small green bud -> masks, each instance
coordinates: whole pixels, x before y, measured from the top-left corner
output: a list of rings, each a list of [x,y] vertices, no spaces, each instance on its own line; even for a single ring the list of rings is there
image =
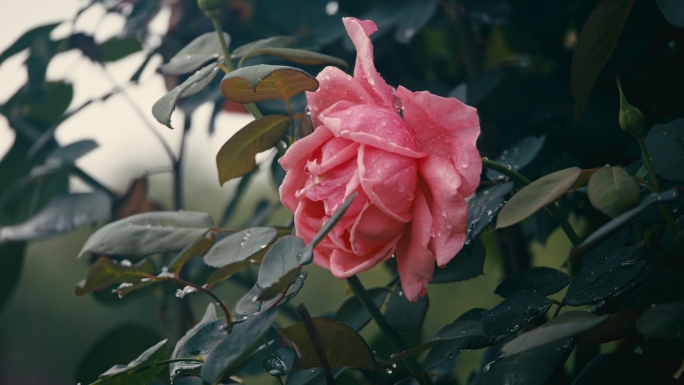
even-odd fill
[[[617,83],[620,94],[620,102],[619,123],[622,130],[636,137],[643,134],[644,115],[639,109],[631,105],[627,100],[621,88],[621,84],[618,77]]]
[[[224,4],[225,4],[225,0],[198,0],[198,4],[200,9],[205,12],[209,12],[218,11],[223,8]]]

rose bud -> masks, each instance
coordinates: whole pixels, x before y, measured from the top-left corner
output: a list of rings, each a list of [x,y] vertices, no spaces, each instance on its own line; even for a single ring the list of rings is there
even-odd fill
[[[326,67],[317,77],[321,88],[306,95],[315,129],[312,134],[294,143],[279,161],[287,173],[280,190],[281,201],[295,216],[296,234],[308,244],[319,229],[352,193],[358,193],[351,206],[329,234],[314,250],[314,263],[331,271],[337,278],[346,278],[371,268],[395,254],[403,290],[409,300],[416,301],[419,295],[425,295],[436,264],[443,268],[463,247],[467,222],[467,204],[465,200],[478,186],[482,165],[476,142],[480,129],[477,111],[453,98],[445,98],[425,92],[412,92],[400,86],[395,92],[374,68],[372,43],[369,36],[378,29],[374,22],[344,17],[344,25],[356,48],[357,54],[353,77],[334,67]]]
[[[622,130],[636,137],[642,135],[643,129],[644,115],[639,109],[631,105],[627,100],[621,88],[620,80],[618,78],[617,82],[620,96],[619,124]]]

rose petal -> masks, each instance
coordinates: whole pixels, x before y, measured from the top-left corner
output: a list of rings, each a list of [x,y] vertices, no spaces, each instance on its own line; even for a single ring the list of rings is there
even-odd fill
[[[419,161],[419,171],[428,187],[426,197],[430,203],[430,210],[432,218],[431,228],[432,236],[429,247],[435,257],[437,263],[440,267],[444,267],[461,249],[465,240],[465,233],[468,217],[467,204],[463,196],[459,192],[459,187],[461,183],[461,177],[450,160],[431,155]],[[414,223],[416,213],[414,208]]]
[[[396,221],[405,223],[411,220],[411,207],[417,182],[417,165],[415,159],[392,153],[362,144],[359,149],[358,164],[359,175],[362,187],[372,202],[381,210]]]
[[[286,208],[292,212],[295,212],[299,203],[297,196],[298,190],[305,186],[310,175],[305,172],[306,162],[307,162],[306,158],[302,158],[297,163],[289,165],[291,168],[287,172],[279,190],[281,201]]]
[[[377,71],[374,65],[373,54],[373,46],[369,37],[373,33],[378,30],[374,22],[370,21],[362,21],[355,18],[347,17],[342,19],[345,27],[357,51],[357,56],[354,71],[354,77],[366,90],[370,95],[376,105],[394,109],[394,100],[393,91],[387,84]]]
[[[351,252],[347,252],[339,250],[334,250],[330,258],[330,269],[334,276],[343,279],[364,271],[368,270],[385,260],[389,259],[395,249],[396,244],[401,236],[401,232],[399,235],[387,243],[384,247],[374,249],[373,252],[363,255],[357,255]]]
[[[320,84],[319,89],[315,92],[306,92],[307,101],[314,127],[318,127],[321,124],[319,118],[320,113],[334,104],[342,100],[355,104],[364,104],[373,101],[368,93],[355,79],[338,68],[329,66],[323,69],[316,77]]]
[[[403,291],[407,299],[412,302],[416,301],[419,295],[424,297],[427,293],[427,285],[432,278],[434,270],[435,259],[432,252],[427,248],[431,238],[430,233],[432,225],[432,216],[423,192],[419,188],[412,206],[413,221],[405,226],[404,233],[397,245],[396,253],[397,265]]]
[[[302,198],[296,208],[294,220],[296,231],[296,235],[304,240],[305,244],[309,244],[323,224],[329,217],[325,215],[322,202],[313,202],[306,198]],[[329,261],[332,250],[339,247],[327,237],[318,244],[314,250],[314,262],[322,267],[329,268]]]
[[[351,232],[351,246],[355,254],[360,255],[368,254],[375,248],[381,247],[401,235],[405,224],[404,222],[400,222],[385,214],[383,211],[373,204],[367,203],[361,214],[357,218]]]
[[[307,197],[313,201],[320,201],[324,203],[325,211],[326,215],[332,215],[335,209],[344,203],[345,190],[344,186],[350,181],[352,176],[357,170],[356,159],[349,159],[343,164],[320,175],[312,175],[307,186],[300,193],[305,193]]]
[[[446,98],[434,95],[427,92],[412,92],[400,86],[395,94],[402,100],[404,107],[403,117],[409,127],[413,128],[418,143],[421,151],[451,160],[463,179],[458,191],[462,196],[467,197],[473,194],[479,184],[482,167],[481,158],[476,146],[476,141],[480,131],[479,121],[476,109],[466,105],[454,98]]]
[[[321,151],[321,157],[320,162],[309,162],[307,165],[309,172],[315,175],[321,175],[334,168],[357,156],[359,144],[350,140],[342,138],[332,138],[323,145]]]
[[[411,157],[418,158],[426,156],[420,150],[415,140],[413,133],[397,113],[393,111],[369,105],[356,106],[345,102],[340,102],[320,114],[323,123],[334,135],[361,143],[370,145],[391,152]]]
[[[326,141],[334,136],[332,132],[323,126],[316,128],[313,133],[295,142],[278,161],[285,171],[288,171],[292,169],[294,164],[304,159],[308,159],[317,148],[323,145]]]

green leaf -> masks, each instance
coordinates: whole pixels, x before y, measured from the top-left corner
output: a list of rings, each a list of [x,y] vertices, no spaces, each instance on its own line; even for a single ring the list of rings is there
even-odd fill
[[[265,250],[276,238],[278,233],[275,228],[267,227],[256,227],[246,229],[231,235],[221,240],[214,245],[205,256],[204,260],[207,265],[215,267],[223,267],[236,262],[241,262]]]
[[[485,257],[485,248],[483,242],[476,242],[472,249],[465,247],[443,268],[436,267],[430,284],[457,282],[470,279],[483,274],[483,270]]]
[[[547,344],[554,341],[561,340],[568,340],[569,338],[591,329],[608,320],[609,315],[599,316],[590,313],[586,311],[571,311],[562,314],[537,328],[521,335],[506,344],[502,349],[503,353],[507,355],[515,355]]]
[[[529,185],[523,188],[508,201],[501,210],[497,219],[497,228],[504,228],[515,224],[529,217],[537,211],[554,202],[565,194],[573,185],[581,173],[581,169],[576,167],[572,167],[567,169],[555,172],[547,175],[533,182]]]
[[[348,326],[325,318],[313,318],[312,320],[326,356],[330,365],[371,370],[375,370],[375,362],[371,351],[365,341],[355,330]],[[279,335],[281,345],[292,348],[298,353],[294,368],[301,369],[320,367],[320,363],[303,321],[288,327],[276,329]]]
[[[0,55],[0,64],[10,57],[26,49],[30,48],[33,42],[40,36],[48,38],[53,29],[60,25],[63,22],[59,22],[45,25],[34,28],[26,32],[4,51]]]
[[[98,47],[100,53],[97,58],[103,62],[111,62],[119,60],[132,54],[141,51],[143,48],[142,44],[135,35],[122,38],[114,37],[102,43]]]
[[[215,62],[204,67],[196,72],[181,84],[177,86],[166,94],[155,103],[152,108],[152,113],[157,121],[173,129],[171,125],[171,116],[178,102],[181,98],[190,96],[203,90],[211,82],[218,72],[219,68]]]
[[[111,198],[103,192],[97,191],[92,193],[85,193],[61,195],[56,196],[49,201],[47,205],[31,218],[24,222],[13,226],[0,227],[0,243],[11,241],[22,241],[42,239],[53,236],[68,233],[80,227],[108,220],[111,214]]]
[[[588,184],[588,197],[593,206],[605,214],[613,218],[621,214],[634,207],[639,201],[639,187],[624,169],[617,167],[604,167],[594,172],[590,178]]]
[[[576,102],[575,111],[575,120],[584,113],[587,107],[589,97],[596,79],[611,55],[632,7],[633,0],[602,0],[594,9],[586,21],[579,36],[573,55],[571,71],[571,84],[572,94]]]
[[[304,247],[304,243],[302,239],[292,235],[288,235],[278,240],[265,255],[259,270],[257,285],[263,290],[259,297],[259,300],[267,300],[273,298],[285,289],[297,275],[301,266],[297,258],[297,253]]]
[[[246,44],[235,49],[231,54],[231,58],[240,58],[252,51],[267,48],[289,47],[295,44],[297,41],[294,37],[288,36],[275,36],[268,38],[259,40]]]
[[[619,340],[625,338],[634,334],[635,327],[637,319],[644,311],[644,309],[631,309],[610,315],[608,320],[591,329],[581,334],[575,343],[580,347],[591,346],[597,346],[600,344]]]
[[[641,315],[637,321],[636,326],[637,330],[645,337],[650,338],[675,338],[679,339],[684,338],[684,301],[675,301],[660,304],[649,308],[646,312]]]
[[[223,339],[210,353],[205,362],[202,368],[201,373],[203,379],[211,384],[218,384],[223,377],[235,374],[235,370],[239,369],[254,350],[263,343],[264,337],[273,324],[277,311],[274,307],[270,309],[262,312],[244,322],[236,324],[227,338]]]
[[[249,57],[264,55],[269,55],[278,57],[291,62],[307,65],[322,65],[329,64],[347,68],[349,67],[345,61],[335,57],[311,51],[291,48],[263,48],[259,49],[252,49],[249,53],[244,55],[242,61]]]
[[[231,263],[222,267],[215,271],[208,277],[206,282],[206,286],[211,289],[215,285],[229,278],[236,273],[252,265],[259,264],[259,261],[252,259],[247,259],[247,260],[236,262]]]
[[[342,304],[334,315],[333,320],[349,326],[358,332],[365,327],[373,318],[361,302],[356,296],[351,296]],[[368,289],[368,294],[378,308],[382,307],[389,292],[388,288],[382,287]]]
[[[229,139],[221,148],[216,157],[216,161],[219,174],[219,181],[221,185],[232,179],[246,174],[253,170],[256,166],[255,156],[259,153],[268,150],[277,144],[285,134],[289,120],[288,116],[278,115],[269,115],[250,122]]]
[[[526,326],[533,320],[545,314],[550,307],[553,301],[538,293],[524,291],[516,294],[504,300],[500,304],[483,314],[480,320],[487,335],[496,338],[498,342]]]
[[[163,73],[171,75],[179,75],[189,73],[196,70],[208,61],[218,59],[222,56],[222,48],[216,32],[208,32],[198,37],[182,49],[175,55],[171,58],[169,62],[159,67]],[[225,32],[223,36],[228,45],[230,44],[230,36]]]
[[[258,284],[255,284],[250,291],[239,300],[235,307],[235,313],[247,316],[272,308],[272,306],[281,305],[290,301],[301,289],[308,274],[304,269],[300,268],[296,276],[295,275],[284,292],[275,290],[283,286],[276,287],[272,285],[271,290],[277,294],[274,297],[270,292],[266,297],[273,297],[268,299],[260,299],[264,291]],[[283,278],[276,284],[280,285],[286,280]],[[294,274],[290,273],[286,277],[290,277]]]
[[[565,296],[564,303],[571,306],[580,306],[601,300],[622,290],[646,267],[648,261],[644,253],[644,249],[642,244],[635,245],[611,251],[602,258],[598,258],[590,263],[583,266],[571,283]]]
[[[684,182],[684,139],[684,119],[678,119],[667,124],[661,125],[654,125],[648,133],[645,139],[645,142],[651,156],[653,165],[657,175],[667,180],[677,182]]]
[[[489,311],[481,308],[475,308],[466,312],[460,316],[452,323],[445,326],[427,343],[403,353],[395,358],[395,359],[402,355],[407,355],[410,351],[419,352],[424,350],[431,349],[426,358],[423,367],[428,370],[452,359],[465,349],[480,349],[497,343],[496,339],[494,340],[489,336],[485,334],[480,319]]]
[[[187,332],[178,342],[175,347],[170,359],[193,358],[204,361],[215,347],[229,335],[226,330],[226,322],[225,318],[218,319],[214,305],[210,303],[207,308],[202,320]],[[187,371],[203,366],[201,362],[191,361],[169,363],[169,367],[171,379],[175,379],[180,372]]]
[[[559,291],[569,284],[571,280],[567,274],[555,269],[547,267],[535,267],[530,269],[524,270],[512,276],[502,283],[496,288],[495,293],[505,298],[522,291],[530,291],[539,293],[546,296],[553,294]]]
[[[150,260],[145,259],[134,265],[130,266],[126,266],[118,263],[106,257],[100,256],[87,273],[86,278],[75,286],[74,291],[77,296],[82,296],[91,292],[91,291],[105,289],[114,284],[119,283],[135,283],[144,278],[149,278],[154,271],[154,265]]]
[[[158,333],[148,327],[130,324],[124,324],[108,331],[93,344],[83,356],[82,360],[78,365],[73,383],[89,384],[97,380],[98,376],[117,363],[133,361],[143,351],[160,340]]]
[[[684,28],[684,5],[681,1],[677,0],[657,0],[657,3],[663,15],[668,22],[673,25],[680,28]]]
[[[114,222],[102,227],[87,240],[77,258],[81,258],[86,252],[98,255],[140,257],[158,253],[177,252],[204,236],[214,224],[210,215],[202,212],[181,211],[177,212],[158,212],[139,214]]]
[[[543,146],[546,138],[545,136],[536,137],[532,136],[528,136],[502,152],[496,160],[499,163],[514,171],[517,171],[521,169],[531,162],[537,155]],[[502,174],[494,170],[488,169],[487,172],[487,177],[492,180],[504,180],[506,177]]]
[[[304,265],[309,264],[313,259],[313,250],[325,237],[330,232],[343,216],[357,195],[357,193],[353,193],[333,214],[323,225],[307,246],[299,252],[298,256],[299,264]]]
[[[262,362],[262,366],[267,373],[272,376],[283,376],[289,374],[291,371],[296,357],[296,353],[293,349],[285,347],[280,349],[266,357]]]
[[[178,274],[184,265],[190,260],[205,255],[211,248],[215,239],[215,233],[209,232],[208,234],[192,243],[179,252],[169,264],[168,267],[168,272],[174,274]]]
[[[481,233],[489,226],[504,205],[506,196],[513,190],[514,184],[513,182],[503,184],[499,184],[476,192],[468,201],[468,225],[466,231],[466,236],[465,245],[469,244]]]
[[[24,258],[26,246],[26,242],[8,242],[0,245],[0,315],[2,314],[2,310],[9,301],[16,287],[20,280],[24,262]]]
[[[638,286],[625,302],[624,308],[642,308],[649,307],[654,304],[659,304],[672,301],[680,300],[684,300],[684,267],[674,267],[663,271],[659,273],[654,277],[646,282]]]
[[[115,365],[100,376],[98,380],[92,384],[101,385],[122,385],[126,384],[135,385],[143,385],[148,383],[164,368],[161,365],[153,366],[156,362],[166,360],[166,354],[163,348],[167,341],[165,339],[142,353],[139,357],[132,361],[127,365]]]
[[[221,91],[226,98],[232,101],[244,104],[257,102],[271,99],[286,100],[303,91],[316,91],[319,85],[316,78],[302,70],[293,67],[269,65],[262,64],[254,66],[244,67],[226,74],[221,82]]]
[[[502,384],[513,385],[542,385],[547,384],[556,368],[564,362],[570,354],[574,345],[571,340],[559,340],[517,355],[500,357],[484,366],[483,371],[483,385],[498,385]]]
[[[670,265],[682,260],[684,257],[684,232],[681,232],[676,235],[668,242],[666,246],[656,258],[651,262],[651,266],[655,268],[662,268]]]
[[[395,288],[391,295],[386,308],[384,316],[387,323],[395,330],[408,332],[419,333],[422,327],[429,305],[429,299],[427,295],[419,297],[416,302],[409,302],[404,295],[402,286],[399,283]]]

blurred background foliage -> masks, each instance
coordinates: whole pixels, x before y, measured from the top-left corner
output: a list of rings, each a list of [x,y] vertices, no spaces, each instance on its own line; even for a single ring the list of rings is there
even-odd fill
[[[682,117],[684,101],[684,30],[668,23],[654,0],[636,0],[610,59],[598,76],[585,113],[575,119],[570,83],[572,56],[579,32],[598,0],[337,0],[228,0],[220,15],[222,27],[232,37],[231,48],[274,35],[290,35],[298,39],[297,47],[313,49],[354,63],[355,53],[341,22],[343,15],[375,20],[380,30],[373,36],[376,67],[389,84],[457,98],[478,108],[482,129],[478,145],[483,156],[495,158],[505,149],[529,135],[547,138],[538,156],[520,172],[532,179],[569,166],[592,168],[608,163],[628,166],[640,157],[638,144],[618,127],[619,94],[614,80],[617,72],[630,102],[644,112],[647,127]],[[120,87],[101,97],[73,106],[74,87],[67,81],[45,81],[49,62],[59,53],[77,49],[90,60],[105,66],[142,50],[147,58],[128,81],[135,85],[146,67],[158,65],[154,58],[161,55],[164,63],[194,38],[214,29],[193,0],[113,0],[87,2],[81,10],[99,6],[126,19],[121,35],[100,42],[82,31],[55,40],[50,33],[60,24],[35,26],[0,55],[0,62],[26,51],[27,83],[0,107],[16,138],[0,163],[0,226],[8,226],[34,219],[22,239],[0,244],[0,384],[71,384],[99,373],[114,363],[127,362],[167,333],[175,333],[173,317],[180,310],[169,286],[156,289],[152,296],[128,296],[123,301],[105,292],[76,300],[71,287],[83,277],[89,264],[72,262],[93,227],[77,228],[142,212],[174,208],[171,190],[165,190],[154,200],[149,199],[147,177],[137,178],[123,194],[107,187],[74,163],[98,144],[84,142],[62,147],[54,137],[61,124],[85,108],[124,91]],[[521,226],[486,234],[487,255],[482,276],[463,282],[430,286],[430,301],[442,305],[429,311],[423,332],[427,336],[472,307],[491,307],[500,301],[492,292],[502,279],[531,266],[559,266],[572,245],[543,210]],[[238,208],[227,223],[239,227],[257,216],[263,224],[285,224],[289,214],[278,206],[275,184],[267,177],[241,187],[260,194],[246,194],[231,207]],[[332,312],[347,296],[345,283],[333,278],[328,271],[313,267],[299,298],[315,316]],[[60,207],[86,213],[78,221],[58,210],[35,220],[53,198],[69,192],[69,178],[78,178],[94,189],[106,192],[99,201]],[[241,113],[243,107],[226,102],[218,90],[219,76],[213,86],[181,103],[188,129],[195,110],[208,103],[213,108],[210,134],[216,129],[213,119],[227,111]],[[579,211],[570,220],[586,235],[609,219],[590,207],[586,198],[578,195],[572,205]],[[194,189],[183,208],[210,207],[214,218],[221,218],[231,201],[210,201]],[[455,360],[459,381],[466,383],[482,352],[466,352]],[[150,43],[148,24],[162,10],[167,10],[168,32],[156,43]],[[249,288],[232,281],[217,290],[230,303],[236,302]],[[368,287],[389,281],[389,269],[377,268],[360,276]],[[362,333],[379,353],[388,348],[373,324]],[[118,357],[99,358],[88,353],[96,342]],[[278,58],[249,58],[245,64],[280,63]],[[261,111],[283,111],[284,105],[263,101]],[[199,318],[207,301],[193,298],[192,309]],[[165,84],[170,89],[185,79],[166,75]],[[307,101],[301,96],[292,102],[294,110],[303,111]],[[344,375],[346,383],[361,383],[353,371]],[[11,237],[6,229],[0,229],[0,243]],[[268,383],[273,380],[262,374],[253,383]],[[270,161],[263,161],[261,174],[269,174]],[[315,75],[322,67],[304,67]],[[52,222],[44,232],[39,226]]]

